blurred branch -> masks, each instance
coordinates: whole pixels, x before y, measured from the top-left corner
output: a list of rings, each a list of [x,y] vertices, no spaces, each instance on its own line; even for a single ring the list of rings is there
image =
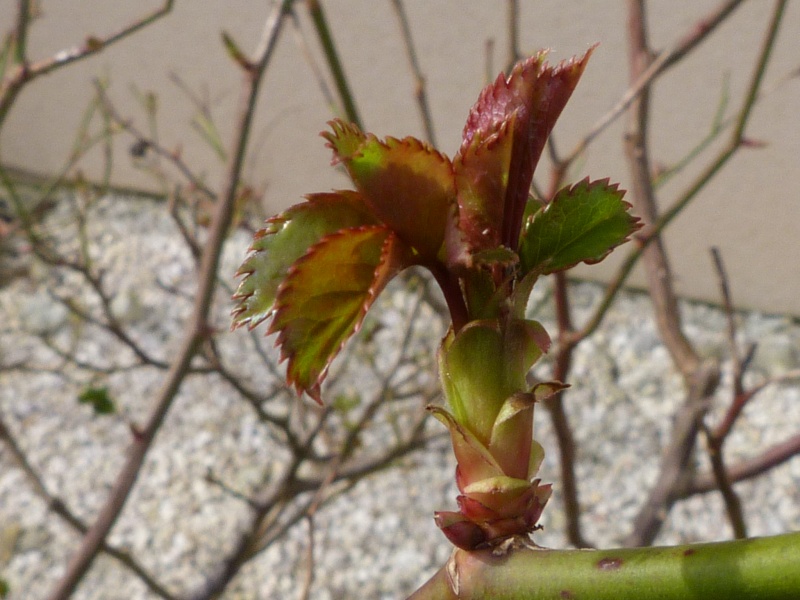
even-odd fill
[[[676,490],[683,485],[681,480],[690,477],[690,457],[710,395],[718,384],[719,372],[715,365],[701,363],[696,353],[681,332],[676,303],[669,298],[671,291],[669,271],[663,247],[651,245],[654,233],[646,233],[648,244],[644,252],[653,247],[648,265],[648,280],[664,341],[683,376],[688,390],[686,402],[679,412],[661,466],[658,480],[635,520],[633,532],[626,538],[625,545],[635,546],[646,545],[653,541],[669,509],[676,499]],[[661,231],[711,179],[738,149],[774,43],[785,6],[784,1],[778,1],[764,37],[764,42],[729,146],[721,152],[711,165],[671,210],[659,217],[656,213],[647,155],[646,135],[647,115],[647,90],[633,103],[632,128],[626,142],[634,180],[634,202],[647,223],[656,226],[656,231]],[[647,46],[643,0],[629,0],[629,12],[631,73],[633,79],[646,69],[650,54]]]
[[[16,25],[14,36],[15,55],[15,59],[18,64],[25,64],[27,61],[27,37],[30,25],[32,8],[29,0],[19,0],[18,7]]]
[[[518,0],[507,0],[507,50],[506,67],[505,72],[510,73],[513,66],[520,58],[521,54],[519,46],[519,27],[520,9]]]
[[[126,463],[120,472],[106,502],[68,566],[66,572],[49,596],[50,600],[67,600],[85,574],[125,504],[149,449],[187,374],[192,360],[209,334],[210,326],[207,321],[216,284],[217,270],[223,244],[231,222],[242,165],[253,118],[256,99],[262,78],[271,57],[290,0],[285,0],[275,6],[266,22],[263,34],[251,69],[244,70],[244,77],[241,104],[233,129],[234,135],[228,168],[204,249],[192,316],[186,325],[183,341],[155,399],[154,406],[145,426],[134,438],[128,452]]]
[[[800,454],[800,433],[799,433],[778,444],[773,445],[756,456],[739,462],[727,468],[727,474],[732,484],[756,477],[766,473]],[[698,474],[683,482],[675,491],[675,499],[682,499],[697,494],[703,494],[717,490],[717,481],[712,472],[705,474]],[[800,371],[794,376],[800,379]]]
[[[565,160],[569,165],[583,152],[593,140],[630,107],[634,100],[660,76],[671,67],[678,63],[703,41],[741,5],[744,0],[725,0],[705,17],[694,23],[688,32],[668,50],[660,52],[638,76],[614,107],[599,120],[581,140]]]
[[[131,120],[122,118],[108,96],[105,89],[95,80],[96,92],[104,109],[115,124],[132,136],[143,152],[152,152],[165,159],[179,171],[191,185],[209,199],[213,201],[217,195],[200,180],[177,152],[171,151],[163,147],[157,140],[138,129]]]
[[[662,239],[658,235],[643,251],[649,290],[660,335],[684,381],[688,392],[685,403],[679,410],[670,439],[660,465],[658,478],[635,520],[633,530],[625,542],[625,546],[643,546],[652,543],[672,503],[673,488],[690,466],[702,418],[707,410],[709,399],[720,379],[716,365],[703,365],[692,345],[684,335],[676,296],[672,286],[672,275]],[[630,106],[630,124],[625,139],[626,155],[629,161],[632,179],[632,204],[647,227],[658,219],[654,191],[652,184],[648,142],[649,108],[649,87],[645,86]],[[628,29],[630,76],[635,83],[647,71],[651,58],[647,37],[645,4],[644,0],[628,0]]]
[[[399,23],[409,64],[414,78],[415,86],[414,93],[420,112],[424,128],[426,141],[435,147],[436,139],[431,115],[426,92],[426,81],[420,67],[408,20],[402,0],[391,0],[396,15]]]
[[[4,441],[11,454],[13,459],[29,480],[35,492],[45,503],[50,510],[60,517],[80,534],[85,534],[88,528],[68,507],[62,499],[51,494],[47,489],[42,479],[30,463],[21,447],[0,417],[0,440]],[[102,551],[116,559],[138,576],[141,581],[155,594],[165,600],[175,600],[174,596],[169,593],[129,552],[118,549],[104,541],[101,547]]]
[[[306,0],[306,5],[315,28],[340,98],[346,118],[363,130],[363,125],[358,113],[352,93],[342,65],[321,4],[319,0]]]
[[[147,27],[170,12],[175,0],[166,0],[161,7],[115,32],[105,37],[88,36],[83,44],[57,53],[51,57],[35,63],[28,63],[25,46],[30,22],[29,18],[30,8],[28,0],[20,0],[16,32],[18,63],[9,76],[0,82],[0,130],[6,117],[18,94],[24,86],[32,80],[95,54]]]
[[[295,35],[295,39],[312,71],[314,77],[326,103],[332,114],[336,115],[337,111],[335,99],[323,75],[322,71],[308,45],[295,8],[292,6],[290,10],[290,15]]]

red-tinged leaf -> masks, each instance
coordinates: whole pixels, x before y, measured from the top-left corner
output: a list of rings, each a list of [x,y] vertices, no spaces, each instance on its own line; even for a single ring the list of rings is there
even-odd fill
[[[514,112],[508,120],[500,124],[499,128],[494,132],[476,131],[453,160],[458,200],[457,226],[460,236],[448,235],[448,258],[452,264],[457,262],[471,268],[472,257],[480,252],[502,247],[502,227],[514,139],[513,134]],[[454,242],[459,247],[453,247]]]
[[[551,202],[536,212],[526,223],[519,251],[522,274],[531,272],[546,274],[567,269],[581,262],[594,263],[599,262],[614,248],[627,240],[630,235],[640,227],[639,220],[628,213],[631,205],[622,200],[624,193],[606,179],[590,182],[588,178],[570,187],[566,187],[559,191]]]
[[[256,233],[247,257],[237,272],[238,276],[245,275],[234,297],[239,302],[233,312],[233,328],[245,325],[252,329],[273,314],[277,291],[291,265],[324,237],[339,230],[370,224],[377,224],[360,195],[352,190],[309,195],[308,201],[294,206],[267,221],[265,227]]]
[[[393,230],[403,241],[420,255],[422,262],[437,259],[444,242],[446,224],[455,202],[455,186],[452,167],[449,159],[428,145],[414,138],[408,137],[401,140],[390,137],[383,141],[371,134],[365,135],[354,126],[337,121],[331,121],[332,133],[323,133],[334,153],[334,162],[343,162],[356,186],[372,209],[375,216]]]
[[[439,511],[434,514],[436,524],[442,531],[451,543],[460,548],[467,550],[472,550],[486,542],[486,535],[479,525],[469,520],[458,512],[446,511]]]
[[[513,141],[504,198],[484,198],[477,205],[483,209],[477,212],[487,219],[497,216],[498,211],[489,205],[495,202],[503,202],[502,221],[492,226],[499,230],[502,244],[513,250],[517,250],[524,211],[534,170],[552,128],[577,84],[594,47],[580,57],[552,67],[543,62],[547,52],[542,52],[516,65],[507,79],[502,76],[483,90],[471,111],[464,129],[461,151],[462,163],[467,163],[477,159],[470,156],[475,139],[488,141],[510,123]],[[490,163],[503,161],[490,152],[482,159]],[[508,151],[503,144],[496,144],[495,152],[504,153]],[[473,228],[471,224],[460,221],[460,228],[464,230]],[[480,167],[470,165],[470,170],[478,172]]]
[[[336,232],[325,237],[294,263],[278,291],[274,316],[269,333],[278,332],[277,344],[281,349],[282,358],[288,360],[287,381],[295,386],[299,392],[306,392],[320,403],[320,386],[331,362],[351,335],[358,330],[367,311],[377,295],[391,278],[408,263],[406,251],[393,233],[383,226],[365,226]]]

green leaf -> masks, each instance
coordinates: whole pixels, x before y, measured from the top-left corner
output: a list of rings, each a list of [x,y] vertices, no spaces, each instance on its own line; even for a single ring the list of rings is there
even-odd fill
[[[325,237],[293,264],[277,294],[272,324],[268,333],[277,333],[282,359],[288,360],[286,380],[300,392],[306,392],[320,403],[320,387],[330,364],[345,342],[360,326],[367,311],[378,294],[398,271],[409,264],[406,250],[393,233],[383,226],[364,226],[357,228],[339,231]]]
[[[457,421],[469,429],[484,443],[488,444],[501,409],[508,398],[526,386],[525,376],[532,365],[548,347],[550,342],[548,335],[538,322],[526,320],[510,320],[502,330],[496,320],[471,321],[454,336],[450,334],[443,342],[439,357],[440,375],[445,396]],[[525,435],[531,436],[530,428]]]
[[[246,325],[251,329],[270,317],[274,311],[274,305],[278,289],[285,277],[290,266],[327,235],[343,229],[376,223],[360,195],[353,191],[340,191],[329,193],[308,195],[308,201],[294,206],[267,221],[265,227],[256,233],[247,258],[238,270],[237,275],[246,275],[233,298],[239,301],[233,312],[233,328]]]
[[[382,141],[371,134],[365,135],[355,126],[334,119],[331,123],[332,133],[322,133],[334,151],[334,163],[342,162],[376,217],[390,228],[425,261],[436,260],[444,242],[446,225],[451,211],[455,206],[455,185],[452,166],[448,158],[425,143],[411,137],[400,139],[389,137]]]
[[[7,582],[3,579],[0,579],[0,598],[6,598],[10,591],[10,587]]]
[[[91,406],[95,414],[100,415],[105,415],[112,414],[116,411],[114,401],[110,396],[106,387],[89,387],[82,392],[78,397],[79,404],[87,404]]]
[[[627,240],[640,226],[638,219],[629,214],[630,204],[622,200],[624,193],[606,179],[590,182],[588,178],[570,187],[566,187],[559,191],[551,202],[538,210],[526,223],[522,235],[519,252],[523,276],[532,271],[542,274],[548,274],[569,268],[581,262],[596,263],[603,259],[613,248]]]

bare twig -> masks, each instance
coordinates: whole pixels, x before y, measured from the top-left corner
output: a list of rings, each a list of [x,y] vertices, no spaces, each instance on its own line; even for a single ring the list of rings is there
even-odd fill
[[[565,392],[563,391],[545,403],[551,418],[559,449],[559,467],[562,489],[564,508],[567,524],[566,528],[567,538],[576,548],[594,547],[583,535],[580,520],[581,511],[575,465],[576,444],[564,405]],[[558,381],[567,382],[570,372],[575,344],[570,342],[573,330],[566,274],[558,271],[554,276],[554,300],[558,331],[558,347],[555,354],[554,379]],[[566,170],[565,163],[555,162],[552,169],[550,187],[547,197],[548,201],[552,199],[562,185]]]
[[[323,8],[319,0],[306,0],[306,5],[314,25],[336,87],[347,119],[363,130],[363,125],[358,113],[351,90],[332,37]]]
[[[756,456],[742,461],[727,468],[727,474],[732,484],[756,477],[770,471],[776,467],[795,457],[800,455],[800,434],[796,434],[784,441],[768,448]],[[682,483],[675,491],[675,497],[679,499],[686,498],[696,494],[712,492],[717,490],[717,482],[712,472],[705,474],[699,474]]]
[[[95,54],[147,27],[170,12],[175,0],[166,0],[161,7],[117,31],[104,37],[89,36],[81,45],[57,53],[51,57],[36,63],[28,63],[25,51],[25,42],[29,25],[30,4],[28,0],[21,0],[16,33],[17,41],[22,40],[22,45],[17,47],[17,57],[21,59],[9,77],[0,82],[0,130],[7,115],[21,89],[32,80]]]
[[[624,544],[637,546],[651,543],[661,526],[668,510],[677,497],[677,490],[684,484],[682,480],[688,477],[690,450],[694,447],[702,416],[706,410],[706,402],[717,385],[719,377],[718,369],[712,365],[700,363],[693,349],[681,341],[682,334],[673,328],[681,326],[678,316],[665,313],[659,326],[666,329],[665,342],[684,377],[688,391],[686,402],[679,412],[660,470],[659,478],[635,521],[634,530]],[[785,6],[785,0],[776,3],[774,12],[766,33],[758,61],[729,146],[725,148],[671,210],[659,217],[655,216],[654,204],[644,207],[644,219],[656,217],[652,221],[656,231],[661,231],[712,178],[740,146],[743,135],[777,32]],[[628,150],[634,177],[634,191],[640,201],[652,203],[653,196],[647,166],[645,127],[646,121],[646,94],[638,99],[639,107],[634,110],[633,131],[628,140]],[[644,4],[642,0],[631,0],[629,4],[631,39],[631,71],[633,76],[642,71],[649,60],[644,23]],[[669,292],[663,278],[665,274],[657,271],[649,274],[650,281],[656,292],[653,296],[657,311],[669,311],[670,301],[663,295]],[[664,265],[656,255],[648,270]],[[649,233],[646,240],[649,245],[653,240],[653,233]]]
[[[690,53],[693,49],[703,41],[741,5],[744,0],[725,0],[705,17],[694,24],[690,30],[668,50],[660,53],[640,74],[613,108],[600,119],[580,141],[570,155],[564,161],[571,164],[579,155],[583,153],[591,142],[631,106],[635,99],[660,76]]]
[[[400,26],[408,60],[414,79],[415,86],[414,93],[419,109],[423,124],[426,140],[436,147],[436,138],[426,92],[426,81],[420,67],[408,20],[402,0],[390,0],[395,12]]]
[[[508,31],[507,36],[507,45],[506,72],[510,73],[512,67],[519,59],[521,55],[519,47],[519,4],[518,0],[507,0],[507,27]]]
[[[88,528],[69,508],[62,499],[51,494],[47,489],[43,480],[31,464],[10,430],[0,417],[0,440],[5,441],[13,459],[29,480],[35,493],[44,501],[49,509],[61,518],[80,534],[85,534]],[[100,550],[114,558],[137,575],[144,584],[155,594],[165,600],[174,600],[175,597],[146,570],[129,552],[118,549],[104,541]]]
[[[583,535],[580,520],[581,513],[575,467],[576,445],[564,406],[564,391],[545,403],[551,417],[559,448],[559,465],[565,514],[567,522],[567,536],[571,544],[579,548],[594,547]],[[554,379],[558,381],[567,381],[571,368],[574,345],[562,342],[570,335],[572,329],[566,277],[563,272],[555,274],[554,292],[559,332],[559,343],[555,359]]]
[[[105,89],[96,80],[95,85],[96,91],[105,112],[109,115],[113,122],[123,130],[129,133],[146,152],[152,152],[168,161],[179,171],[192,186],[210,200],[214,200],[216,195],[191,169],[183,160],[179,154],[164,147],[152,136],[146,134],[136,127],[130,119],[124,119],[118,112],[108,96]]]
[[[659,476],[635,522],[633,531],[626,541],[626,545],[640,546],[651,543],[661,524],[671,503],[672,489],[687,470],[694,451],[702,417],[707,409],[707,399],[716,386],[719,376],[716,368],[710,365],[703,368],[703,375],[700,379],[700,361],[694,349],[683,333],[676,296],[672,287],[672,278],[666,253],[661,238],[657,236],[644,251],[649,290],[653,303],[659,332],[676,366],[681,373],[689,391],[686,403],[679,411],[669,444],[661,463]],[[647,131],[649,120],[649,90],[646,85],[631,105],[629,130],[626,136],[626,152],[632,172],[632,202],[646,225],[657,220],[655,197],[652,184],[648,150]],[[648,68],[651,58],[647,40],[645,8],[645,0],[628,0],[628,25],[630,76],[636,82]]]
[[[740,499],[733,487],[725,465],[723,451],[724,439],[714,437],[710,429],[704,423],[700,425],[706,440],[708,453],[717,487],[723,499],[724,505],[736,539],[743,539],[747,537],[747,529]]]
[[[193,313],[186,327],[183,341],[155,400],[154,407],[145,426],[132,442],[125,465],[120,472],[107,501],[67,568],[66,573],[48,597],[52,600],[68,598],[85,574],[122,509],[137,478],[145,457],[189,370],[190,364],[210,330],[207,320],[216,283],[216,275],[222,247],[232,218],[239,178],[249,135],[259,85],[274,48],[286,8],[291,0],[285,0],[274,8],[267,22],[252,69],[246,70],[242,101],[234,131],[230,162],[224,185],[219,197],[207,242],[204,249]]]

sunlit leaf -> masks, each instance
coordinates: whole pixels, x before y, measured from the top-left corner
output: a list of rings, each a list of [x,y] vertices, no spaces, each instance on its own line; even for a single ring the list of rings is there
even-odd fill
[[[408,263],[405,249],[394,234],[384,226],[366,226],[353,229],[339,231],[325,237],[292,265],[277,294],[274,316],[269,333],[278,333],[277,343],[280,347],[282,358],[288,360],[287,381],[295,386],[299,392],[306,392],[320,402],[320,386],[331,362],[348,338],[359,328],[364,316],[377,295],[394,275]]]
[[[233,327],[246,325],[251,329],[272,315],[279,285],[284,279],[291,265],[324,237],[339,230],[376,223],[359,194],[353,190],[309,195],[307,202],[293,206],[284,212],[268,220],[265,227],[256,233],[248,256],[239,269],[237,275],[245,275],[234,297],[239,301],[233,312]]]
[[[590,48],[582,57],[563,62],[553,67],[545,63],[546,52],[541,52],[515,66],[508,78],[501,76],[483,90],[470,112],[463,133],[463,142],[455,163],[461,163],[475,173],[480,173],[480,162],[487,162],[490,178],[485,190],[475,189],[479,192],[491,194],[491,190],[505,190],[504,198],[469,196],[470,211],[460,222],[461,230],[480,231],[478,223],[470,223],[469,218],[488,223],[490,229],[499,229],[502,244],[516,251],[523,215],[534,171],[553,126],[576,86],[594,48]],[[494,170],[505,161],[509,162],[507,180],[499,179]],[[508,149],[503,141],[506,135],[503,131],[508,126],[513,139],[510,157],[506,158]],[[498,211],[495,202],[503,202],[503,211]],[[487,147],[482,153],[477,150],[482,144]],[[495,222],[498,215],[502,216],[502,222]]]
[[[401,140],[390,137],[380,140],[372,134],[365,135],[354,126],[336,120],[331,122],[332,132],[323,134],[334,151],[334,162],[342,162],[376,217],[388,226],[425,261],[436,259],[443,245],[448,214],[455,205],[455,186],[452,167],[449,159],[426,144],[414,138],[408,137]]]
[[[523,273],[534,271],[545,274],[567,269],[581,262],[596,263],[603,259],[613,248],[622,243],[640,227],[638,219],[629,214],[630,205],[622,200],[624,193],[606,179],[590,182],[588,178],[570,187],[563,188],[550,203],[538,210],[527,222],[522,236],[519,254]]]
[[[462,235],[458,240],[464,247],[454,248],[451,242],[455,237],[448,238],[448,256],[451,263],[471,264],[472,255],[502,247],[502,227],[514,139],[512,130],[514,119],[512,115],[509,121],[502,123],[496,132],[477,131],[454,159],[458,206],[458,228]]]

